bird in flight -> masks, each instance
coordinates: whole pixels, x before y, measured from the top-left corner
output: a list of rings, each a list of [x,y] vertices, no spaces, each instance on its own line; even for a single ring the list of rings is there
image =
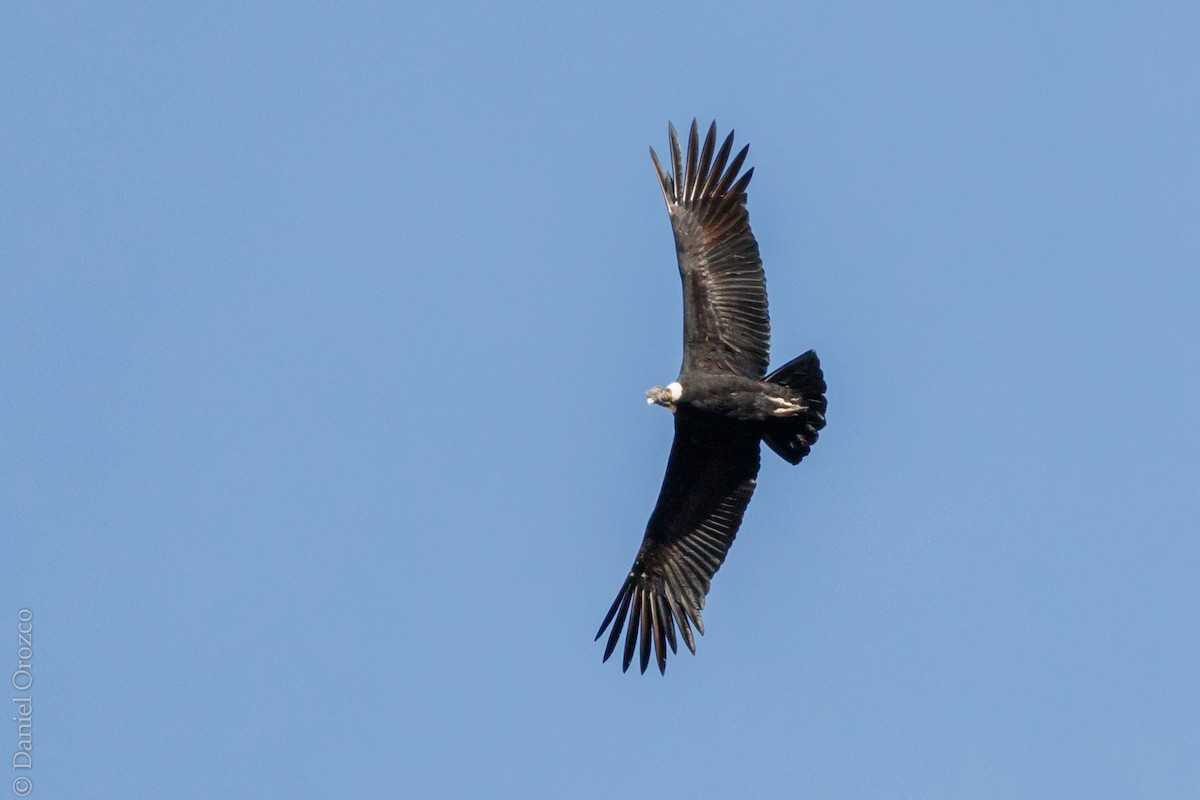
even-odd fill
[[[672,224],[683,289],[684,315],[684,352],[679,377],[665,387],[655,387],[646,392],[647,402],[667,407],[674,416],[675,434],[662,487],[635,560],[596,636],[597,641],[612,624],[604,653],[605,662],[613,654],[624,630],[623,670],[628,670],[637,649],[643,674],[653,651],[660,672],[665,674],[667,645],[677,653],[677,634],[695,654],[692,626],[703,635],[702,609],[713,577],[727,556],[755,487],[762,441],[790,464],[798,464],[810,451],[825,423],[826,386],[816,353],[810,350],[767,375],[770,331],[764,275],[758,247],[749,225],[745,194],[754,168],[740,174],[749,146],[731,158],[732,131],[717,150],[715,121],[701,145],[696,120],[692,122],[685,158],[673,125],[668,127],[672,171],[664,171],[654,150],[650,151]]]

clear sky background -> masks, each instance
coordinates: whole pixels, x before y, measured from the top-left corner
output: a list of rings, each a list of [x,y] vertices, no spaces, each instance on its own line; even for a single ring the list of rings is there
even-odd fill
[[[918,4],[393,4],[7,4],[0,40],[0,676],[17,668],[17,609],[33,610],[34,798],[629,797],[1198,798],[1200,791],[1200,7],[1194,3],[962,4]],[[751,144],[750,213],[767,268],[776,364],[814,347],[830,383],[828,429],[799,468],[766,453],[757,495],[709,600],[699,654],[671,658],[665,678],[602,664],[594,633],[636,551],[661,480],[672,433],[670,414],[644,404],[644,389],[676,377],[681,349],[680,291],[669,224],[646,149],[697,116]],[[0,723],[0,795],[9,796],[17,727]]]

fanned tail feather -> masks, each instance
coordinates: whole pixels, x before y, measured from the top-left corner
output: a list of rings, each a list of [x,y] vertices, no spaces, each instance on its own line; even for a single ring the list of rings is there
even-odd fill
[[[817,355],[810,350],[766,376],[765,381],[782,385],[802,395],[806,410],[802,413],[774,420],[769,425],[763,438],[770,448],[790,463],[797,464],[807,455],[818,438],[818,433],[825,425],[826,400],[825,395],[827,388]]]

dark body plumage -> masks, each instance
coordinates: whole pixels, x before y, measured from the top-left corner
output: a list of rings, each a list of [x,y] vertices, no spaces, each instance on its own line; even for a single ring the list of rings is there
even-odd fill
[[[661,673],[665,671],[667,646],[677,652],[677,632],[694,654],[693,628],[704,634],[701,612],[714,574],[720,568],[736,535],[755,486],[762,440],[793,465],[806,456],[825,423],[825,383],[817,357],[811,350],[767,376],[770,330],[763,269],[746,210],[746,189],[754,169],[741,173],[748,146],[731,159],[732,131],[717,150],[715,121],[702,144],[693,120],[685,158],[673,125],[669,129],[672,172],[664,172],[653,149],[651,153],[672,223],[684,296],[684,357],[678,380],[666,388],[656,387],[647,393],[648,401],[668,407],[675,415],[675,436],[660,494],[635,561],[595,638],[599,639],[612,624],[603,659],[611,657],[624,631],[623,669],[627,670],[637,650],[642,673],[647,669],[652,648]]]

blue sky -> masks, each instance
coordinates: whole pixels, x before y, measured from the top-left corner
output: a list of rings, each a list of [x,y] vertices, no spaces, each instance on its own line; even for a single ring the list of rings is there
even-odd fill
[[[455,4],[53,5],[10,4],[0,38],[0,547],[0,675],[17,668],[17,610],[33,611],[34,769],[8,770],[18,723],[0,725],[1,794],[22,775],[37,797],[773,797],[1176,798],[1200,796],[1200,388],[1196,350],[1200,268],[1200,12],[1194,4],[647,4],[494,6]],[[695,116],[751,144],[750,213],[769,277],[775,365],[814,347],[830,383],[828,425],[812,455],[795,469],[768,453],[741,534],[711,592],[698,654],[672,658],[666,676],[623,674],[591,639],[634,555],[659,486],[671,437],[670,415],[644,405],[644,389],[675,378],[680,356],[680,294],[668,221],[646,150]]]

